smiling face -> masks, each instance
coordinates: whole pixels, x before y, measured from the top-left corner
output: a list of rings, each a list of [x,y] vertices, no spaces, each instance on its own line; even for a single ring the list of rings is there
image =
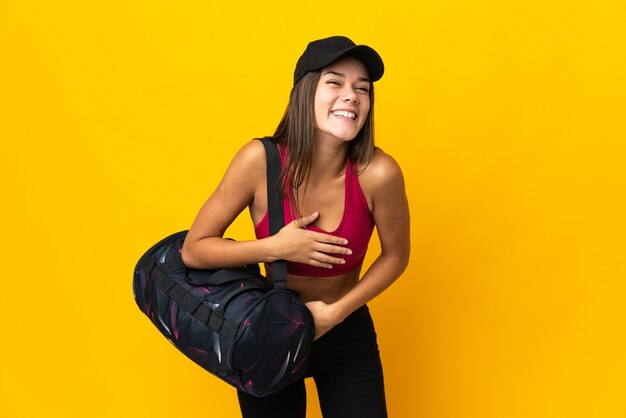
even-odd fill
[[[317,137],[326,136],[337,138],[344,141],[349,141],[355,138],[365,123],[370,109],[370,83],[366,67],[357,58],[347,57],[341,59],[322,69],[318,84],[316,89],[314,106],[315,114],[315,131]]]

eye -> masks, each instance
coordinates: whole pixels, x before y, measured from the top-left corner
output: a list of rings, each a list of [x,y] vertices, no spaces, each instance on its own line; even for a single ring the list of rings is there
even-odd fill
[[[362,92],[367,93],[370,91],[369,87],[362,86],[358,86],[357,88],[356,86],[356,90],[358,90]]]
[[[330,79],[325,82],[328,84],[333,84],[337,86],[341,86],[341,84],[338,80],[332,79]]]

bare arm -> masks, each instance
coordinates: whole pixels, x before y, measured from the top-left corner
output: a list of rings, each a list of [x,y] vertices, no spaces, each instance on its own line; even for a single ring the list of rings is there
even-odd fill
[[[222,239],[224,232],[245,207],[253,201],[257,188],[258,176],[265,168],[265,162],[254,143],[259,141],[254,141],[244,145],[233,159],[217,188],[201,208],[189,231],[184,244],[182,254],[183,261],[187,266],[197,268],[207,268],[230,267],[258,262],[267,252],[260,243],[248,242],[241,242],[235,243]],[[243,174],[250,173],[249,177]]]
[[[373,170],[367,174],[368,185],[372,192],[373,214],[381,245],[381,253],[363,276],[357,285],[335,303],[328,305],[318,301],[310,302],[306,304],[312,311],[316,321],[316,339],[335,325],[345,319],[349,314],[381,293],[393,283],[405,269],[408,263],[410,252],[410,221],[408,205],[402,173],[399,166],[391,157],[380,153],[367,170]]]
[[[333,253],[346,254],[349,248],[341,246],[346,243],[343,238],[306,230],[301,227],[316,220],[317,214],[308,215],[283,227],[279,233],[271,237],[259,240],[245,241],[230,241],[222,238],[227,228],[246,207],[257,205],[256,210],[267,211],[266,182],[266,160],[264,146],[258,141],[251,141],[243,146],[233,159],[217,189],[204,204],[191,227],[184,244],[182,254],[183,261],[187,266],[195,268],[226,268],[261,262],[269,262],[279,259],[299,262],[322,267],[343,262],[343,259],[328,255]]]

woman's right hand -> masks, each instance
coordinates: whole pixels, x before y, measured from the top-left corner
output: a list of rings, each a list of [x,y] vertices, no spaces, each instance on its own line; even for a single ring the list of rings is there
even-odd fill
[[[319,211],[295,220],[286,225],[275,235],[269,238],[274,240],[277,258],[286,260],[292,262],[296,262],[324,268],[332,268],[334,264],[344,264],[346,260],[330,255],[334,254],[350,255],[352,252],[347,246],[348,242],[346,239],[323,233],[305,229],[306,226],[314,222],[319,216]]]

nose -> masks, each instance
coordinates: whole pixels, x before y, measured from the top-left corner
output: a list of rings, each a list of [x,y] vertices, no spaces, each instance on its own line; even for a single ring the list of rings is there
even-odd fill
[[[351,89],[344,93],[344,94],[341,101],[348,102],[358,103],[358,97],[355,92]]]

